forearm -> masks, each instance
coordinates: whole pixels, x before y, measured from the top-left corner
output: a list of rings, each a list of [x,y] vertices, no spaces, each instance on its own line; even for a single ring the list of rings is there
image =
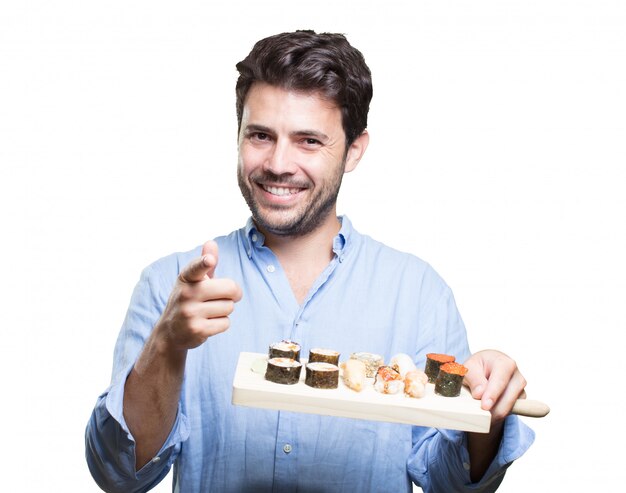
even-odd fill
[[[489,433],[467,433],[467,445],[470,461],[470,478],[473,483],[478,482],[483,476],[496,456],[502,439],[503,434],[504,422],[500,422],[492,423],[491,429]]]
[[[147,341],[125,384],[123,412],[125,421],[135,441],[136,470],[140,469],[156,455],[168,437],[176,418],[184,371],[187,350],[171,350],[159,335],[159,331],[155,329]]]

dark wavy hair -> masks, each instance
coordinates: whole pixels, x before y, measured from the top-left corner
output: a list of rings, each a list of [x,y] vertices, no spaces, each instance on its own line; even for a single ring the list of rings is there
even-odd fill
[[[263,82],[289,90],[308,92],[319,92],[326,98],[334,102],[342,111],[342,123],[346,138],[346,150],[367,127],[367,117],[373,92],[370,71],[360,51],[350,45],[343,34],[319,33],[309,30],[300,30],[295,32],[279,34],[265,38],[257,42],[247,57],[236,65],[239,75],[236,87],[236,106],[238,126],[240,130],[245,97],[254,82]]]

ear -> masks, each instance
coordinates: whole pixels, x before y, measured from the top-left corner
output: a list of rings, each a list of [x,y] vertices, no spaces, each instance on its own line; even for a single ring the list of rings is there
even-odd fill
[[[364,130],[354,141],[350,146],[346,154],[345,165],[345,173],[353,171],[356,167],[361,159],[366,150],[369,143],[369,135],[367,130]]]

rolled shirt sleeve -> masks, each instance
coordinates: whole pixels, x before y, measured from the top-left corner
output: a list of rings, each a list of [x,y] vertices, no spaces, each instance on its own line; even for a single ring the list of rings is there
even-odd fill
[[[504,477],[507,468],[528,449],[534,440],[534,432],[516,416],[508,416],[505,421],[503,437],[497,455],[479,482],[472,483],[469,472],[470,468],[469,453],[467,447],[467,433],[458,431],[416,427],[413,431],[414,446],[407,462],[407,470],[412,480],[423,489],[424,493],[451,493],[473,491],[482,493],[495,492]]]
[[[181,445],[189,436],[189,428],[186,416],[181,412],[180,405],[170,434],[156,456],[138,471],[135,470],[135,442],[123,417],[123,404],[124,380],[112,385],[99,397],[87,427],[86,438],[86,457],[91,474],[98,485],[106,492],[137,492],[150,490],[165,477],[180,451]]]

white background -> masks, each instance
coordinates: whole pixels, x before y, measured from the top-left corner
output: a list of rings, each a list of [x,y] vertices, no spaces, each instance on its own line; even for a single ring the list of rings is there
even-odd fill
[[[621,1],[426,2],[316,1],[229,2],[219,8],[208,2],[34,0],[27,2],[3,2],[0,8],[0,195],[2,220],[0,346],[3,492],[99,492],[85,467],[83,431],[97,396],[108,384],[114,342],[140,269],[157,258],[243,226],[248,212],[236,185],[235,63],[244,57],[257,39],[278,32],[303,28],[344,33],[364,54],[373,73],[375,93],[370,114],[371,145],[359,168],[345,179],[339,207],[361,231],[428,260],[451,285],[469,331],[471,348],[497,347],[513,355],[527,377],[529,397],[547,401],[553,410],[545,420],[526,420],[537,432],[536,444],[510,469],[500,492],[605,491],[617,485],[623,454],[612,452],[626,440],[623,427],[613,428],[624,408],[623,347],[616,337],[625,330],[626,172],[626,9]],[[169,491],[169,476],[157,491]]]

